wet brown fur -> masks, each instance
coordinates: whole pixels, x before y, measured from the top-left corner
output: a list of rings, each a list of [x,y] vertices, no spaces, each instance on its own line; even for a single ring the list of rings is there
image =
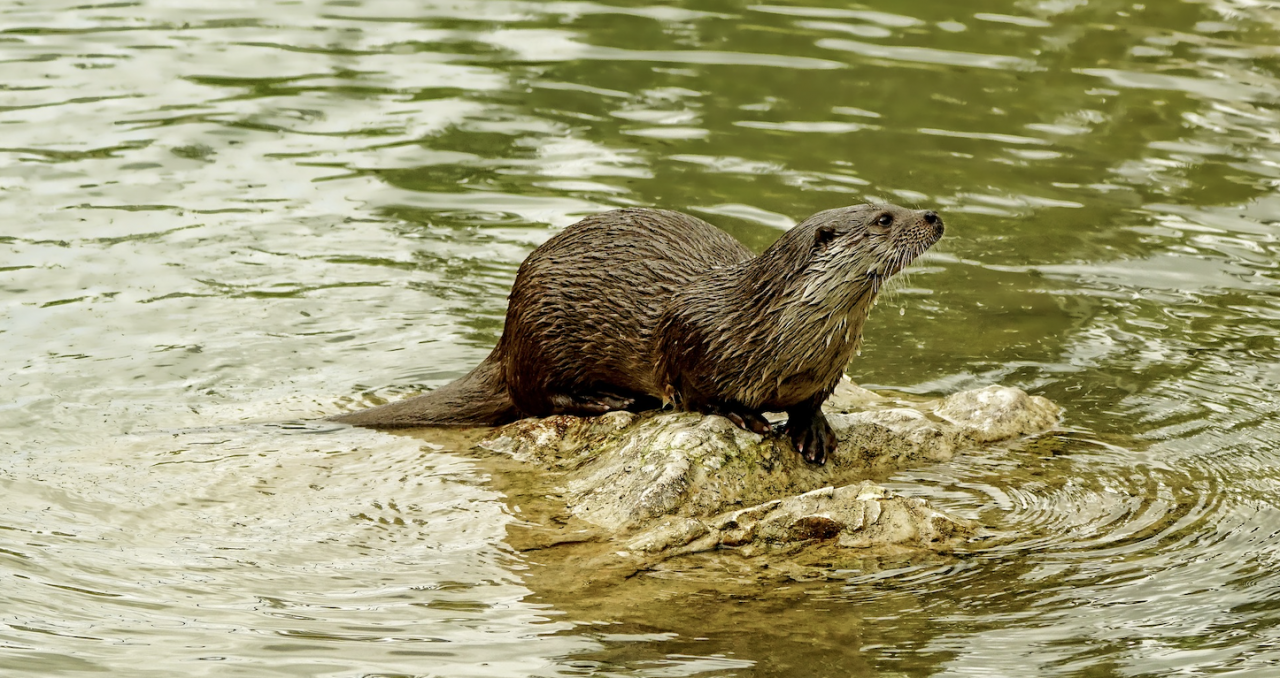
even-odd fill
[[[943,232],[936,214],[888,205],[860,205],[821,212],[789,231],[758,258],[726,233],[695,217],[666,210],[626,209],[593,215],[565,229],[534,250],[520,267],[510,295],[504,333],[492,353],[473,372],[431,393],[334,418],[338,421],[365,426],[499,425],[519,418],[564,413],[590,415],[617,409],[647,409],[668,401],[689,410],[724,414],[742,426],[764,432],[763,411],[787,411],[793,418],[788,430],[798,447],[811,446],[818,462],[835,442],[818,407],[832,391],[861,340],[862,327],[883,282],[930,246]],[[893,222],[887,227],[877,222],[887,215]]]

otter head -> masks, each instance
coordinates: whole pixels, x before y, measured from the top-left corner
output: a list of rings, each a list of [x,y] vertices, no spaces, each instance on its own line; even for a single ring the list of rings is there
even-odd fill
[[[887,278],[897,273],[936,242],[943,235],[944,225],[937,213],[929,210],[913,210],[889,204],[864,204],[819,212],[789,231],[761,259],[785,256],[800,267],[793,272],[804,290],[802,296],[810,302],[828,306],[833,302],[843,304],[872,301]]]

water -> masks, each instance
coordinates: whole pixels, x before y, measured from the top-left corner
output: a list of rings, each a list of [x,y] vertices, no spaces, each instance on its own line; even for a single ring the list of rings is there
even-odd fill
[[[1117,2],[1074,0],[828,4],[505,2],[70,3],[54,1],[0,4],[0,385],[0,675],[491,676],[1055,676],[1276,675],[1280,661],[1280,443],[1277,257],[1280,216],[1280,12],[1251,0]],[[477,362],[496,340],[513,271],[530,249],[582,214],[628,204],[682,209],[716,222],[758,251],[810,212],[871,198],[939,209],[949,234],[870,319],[865,349],[849,370],[862,384],[931,396],[991,383],[1018,385],[1067,407],[1063,434],[896,475],[890,485],[988,525],[992,536],[958,557],[832,564],[826,579],[756,585],[723,553],[570,596],[571,563],[511,545],[529,518],[489,461],[465,453],[465,442],[293,423],[445,383]]]

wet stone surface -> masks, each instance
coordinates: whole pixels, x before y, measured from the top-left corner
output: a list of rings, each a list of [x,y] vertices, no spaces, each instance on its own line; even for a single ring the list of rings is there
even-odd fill
[[[830,401],[829,417],[840,441],[838,450],[821,468],[805,463],[784,437],[744,432],[722,417],[680,412],[641,414],[616,412],[593,418],[562,416],[523,420],[495,430],[477,445],[559,475],[568,514],[599,529],[596,538],[614,543],[618,558],[642,558],[648,565],[677,556],[731,547],[747,557],[769,554],[792,554],[807,548],[858,549],[868,553],[949,552],[975,535],[979,525],[930,507],[926,501],[897,494],[869,480],[900,469],[945,461],[967,448],[1043,433],[1057,424],[1060,409],[1051,402],[1015,388],[994,386],[957,393],[939,401],[911,403],[881,397],[847,383]]]

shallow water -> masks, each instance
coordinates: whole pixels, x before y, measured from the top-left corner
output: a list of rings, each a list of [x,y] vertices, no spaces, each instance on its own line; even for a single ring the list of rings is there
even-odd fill
[[[1280,444],[1277,255],[1280,226],[1280,11],[1262,2],[913,1],[842,4],[504,2],[0,3],[0,379],[0,674],[552,676],[814,675],[1053,676],[1275,675],[1280,658]],[[628,204],[683,209],[718,223],[757,251],[812,211],[874,199],[939,209],[948,235],[873,316],[851,376],[865,385],[933,396],[996,382],[1023,387],[1066,406],[1063,434],[895,476],[890,485],[988,525],[992,536],[956,559],[833,567],[827,580],[761,588],[734,582],[732,559],[706,559],[682,575],[640,577],[598,596],[565,597],[507,537],[524,519],[463,442],[289,423],[439,385],[469,369],[496,340],[513,271],[530,249],[583,214]]]

